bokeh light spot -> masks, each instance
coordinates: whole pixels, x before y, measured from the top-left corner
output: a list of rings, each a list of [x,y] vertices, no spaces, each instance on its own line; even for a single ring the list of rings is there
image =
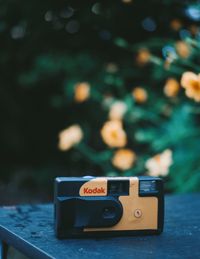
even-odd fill
[[[44,17],[45,21],[49,22],[53,20],[53,15],[52,11],[48,10],[45,14]]]
[[[180,30],[179,34],[181,39],[183,39],[183,40],[191,36],[191,33],[187,30],[183,29],[181,30]]]
[[[163,47],[162,50],[162,54],[165,59],[169,57],[169,56],[172,57],[176,58],[177,56],[175,48],[169,45],[167,45]]]
[[[11,32],[11,37],[14,39],[19,39],[24,37],[25,33],[25,28],[22,26],[19,25],[15,26],[12,28],[10,34]]]
[[[156,24],[154,20],[152,18],[148,17],[146,18],[142,21],[142,27],[147,31],[151,32],[156,30]]]
[[[78,21],[76,20],[72,20],[68,22],[66,26],[66,31],[71,34],[77,33],[79,31],[80,25]]]
[[[68,7],[60,12],[60,17],[63,18],[69,18],[73,16],[74,14],[74,9],[72,7],[68,6]]]
[[[187,8],[185,12],[187,16],[191,19],[195,21],[200,21],[200,4],[196,5],[192,5]]]
[[[91,10],[94,14],[99,15],[101,12],[101,7],[100,3],[96,2],[98,3],[96,3],[92,6]]]

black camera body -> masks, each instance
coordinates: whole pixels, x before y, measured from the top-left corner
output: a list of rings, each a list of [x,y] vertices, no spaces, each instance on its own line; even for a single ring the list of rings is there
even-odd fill
[[[59,177],[55,179],[54,207],[55,219],[55,233],[58,238],[81,237],[113,236],[126,235],[149,234],[159,234],[163,231],[164,209],[163,180],[157,177],[150,177],[144,176],[142,177]]]

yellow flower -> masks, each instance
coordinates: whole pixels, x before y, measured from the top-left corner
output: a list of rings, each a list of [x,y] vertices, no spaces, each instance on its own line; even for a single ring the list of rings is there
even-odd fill
[[[198,74],[198,75],[192,72],[184,72],[181,79],[181,84],[184,89],[185,87],[185,92],[188,97],[193,99],[197,102],[200,102],[200,74]]]
[[[128,149],[120,149],[116,151],[112,159],[112,164],[117,168],[121,170],[126,170],[130,169],[133,165],[136,159],[136,155],[135,154],[132,150]]]
[[[147,50],[149,49],[140,49],[137,54],[136,58],[136,62],[140,65],[144,65],[148,63],[150,59],[151,55],[149,51]]]
[[[123,147],[125,146],[127,142],[127,138],[126,133],[123,129],[122,126],[122,122],[120,121],[114,120],[110,120],[112,121],[108,121],[104,124],[102,129],[101,130],[101,135],[104,142],[110,147]]]
[[[147,93],[145,89],[140,87],[136,87],[132,92],[133,97],[135,101],[139,103],[143,103],[146,102],[146,101],[148,97]]]
[[[165,95],[169,97],[173,97],[177,96],[178,92],[179,92],[180,86],[177,80],[173,78],[169,78],[166,82],[164,87],[164,91]]]
[[[190,56],[191,51],[190,46],[186,43],[182,41],[178,41],[175,45],[176,49],[177,52],[180,57],[184,58],[188,58],[189,54]]]
[[[83,133],[82,130],[79,125],[73,125],[68,128],[63,130],[59,133],[59,142],[58,146],[61,151],[65,151],[68,150],[81,141],[83,137]]]
[[[109,119],[112,120],[121,120],[126,112],[127,110],[127,106],[124,102],[120,101],[115,101],[117,102],[114,102],[111,106],[109,113]]]
[[[178,19],[173,19],[170,24],[170,27],[175,31],[176,31],[180,30],[182,26],[182,22]]]
[[[76,102],[80,102],[80,103],[85,101],[89,98],[90,92],[90,87],[89,83],[85,82],[81,82],[83,83],[79,83],[75,85],[75,90],[74,97]]]
[[[159,154],[158,154],[151,158],[147,160],[145,166],[148,170],[148,174],[151,176],[164,176],[168,175],[170,166],[171,166],[173,162],[172,157],[172,151],[168,149],[163,152]]]

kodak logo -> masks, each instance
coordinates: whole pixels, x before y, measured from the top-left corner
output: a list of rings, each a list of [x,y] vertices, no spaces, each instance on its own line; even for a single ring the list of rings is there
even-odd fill
[[[101,187],[102,188],[97,188],[97,187],[92,189],[90,188],[84,188],[83,193],[86,194],[105,194],[105,188]]]

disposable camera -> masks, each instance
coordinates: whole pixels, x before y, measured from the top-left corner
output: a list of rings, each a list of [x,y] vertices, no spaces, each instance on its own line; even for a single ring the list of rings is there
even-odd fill
[[[160,234],[163,230],[164,211],[163,180],[157,177],[145,177],[59,177],[55,179],[55,195],[54,199],[55,219],[55,233],[58,238],[81,237],[88,237],[130,235],[147,234]]]

